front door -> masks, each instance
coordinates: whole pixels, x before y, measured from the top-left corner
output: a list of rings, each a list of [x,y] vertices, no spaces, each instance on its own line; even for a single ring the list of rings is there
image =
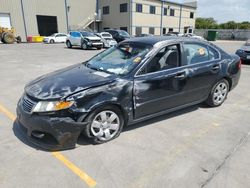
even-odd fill
[[[186,68],[181,66],[181,51],[180,44],[175,44],[173,45],[167,46],[158,51],[158,53],[144,66],[141,69],[135,77],[134,82],[134,102],[135,114],[134,112],[135,119],[138,119],[147,116],[182,105],[184,102],[184,92],[187,82],[188,72]]]

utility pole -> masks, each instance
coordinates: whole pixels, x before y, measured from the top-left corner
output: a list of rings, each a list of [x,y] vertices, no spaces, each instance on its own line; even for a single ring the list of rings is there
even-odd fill
[[[164,34],[163,33],[163,16],[164,8],[163,4],[164,6],[164,1],[162,0],[161,3],[161,17],[160,30],[160,35]]]
[[[24,26],[25,33],[26,39],[27,41],[28,34],[27,33],[27,29],[25,16],[24,9],[23,0],[21,0],[21,4],[22,14]]]
[[[181,4],[180,6],[180,11],[179,24],[179,34],[181,30],[182,14],[182,10],[183,6]]]
[[[67,33],[69,33],[69,26],[68,15],[69,7],[67,3],[67,0],[65,0],[65,9],[66,21]]]

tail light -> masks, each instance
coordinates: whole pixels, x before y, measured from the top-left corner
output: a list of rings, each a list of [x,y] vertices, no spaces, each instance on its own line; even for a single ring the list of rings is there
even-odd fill
[[[242,64],[242,60],[241,58],[238,64],[238,69],[241,69]]]

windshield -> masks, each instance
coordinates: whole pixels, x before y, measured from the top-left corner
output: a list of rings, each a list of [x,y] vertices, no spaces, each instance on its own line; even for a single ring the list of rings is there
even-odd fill
[[[122,36],[129,37],[131,36],[125,31],[121,30],[120,32],[119,30],[119,34]]]
[[[57,34],[55,33],[49,36],[53,37]]]
[[[105,38],[111,38],[113,37],[109,34],[102,34],[102,37]]]
[[[95,36],[93,33],[89,32],[81,32],[82,36]]]
[[[97,70],[115,74],[118,75],[125,75],[127,74],[135,68],[141,61],[149,51],[151,48],[151,46],[142,45],[142,44],[125,43],[117,46],[115,46],[101,53],[89,60],[86,64],[87,67]]]

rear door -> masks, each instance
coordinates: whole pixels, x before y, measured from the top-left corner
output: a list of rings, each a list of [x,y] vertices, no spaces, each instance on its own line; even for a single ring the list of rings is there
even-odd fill
[[[187,42],[183,44],[183,65],[181,66],[186,67],[188,73],[188,77],[185,88],[186,93],[185,96],[185,103],[189,103],[192,102],[206,99],[213,85],[219,77],[220,72],[221,68],[220,59],[220,53],[214,48],[205,44],[196,42]]]
[[[61,42],[59,43],[66,42],[66,37],[68,37],[64,34],[57,34],[56,37],[56,42]]]

